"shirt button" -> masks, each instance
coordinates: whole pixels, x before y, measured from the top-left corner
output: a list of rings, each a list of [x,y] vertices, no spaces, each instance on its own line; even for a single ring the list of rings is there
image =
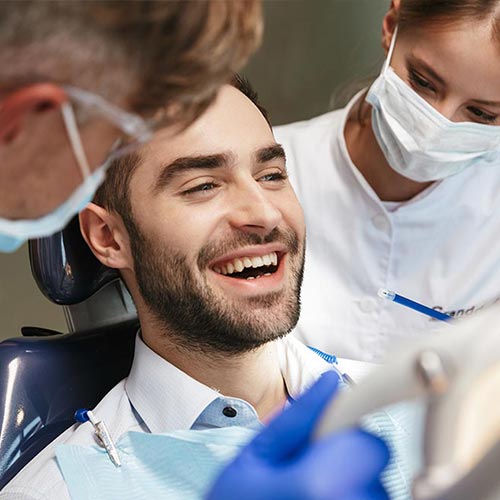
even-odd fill
[[[362,312],[369,313],[375,311],[377,307],[377,303],[375,299],[373,298],[364,298],[359,302],[359,306]]]
[[[231,418],[235,417],[237,414],[237,410],[232,407],[228,407],[230,406],[223,408],[223,413],[226,417]]]
[[[372,221],[375,227],[376,228],[382,231],[386,231],[389,230],[390,226],[389,222],[386,217],[386,216],[382,214],[378,214],[372,218]]]

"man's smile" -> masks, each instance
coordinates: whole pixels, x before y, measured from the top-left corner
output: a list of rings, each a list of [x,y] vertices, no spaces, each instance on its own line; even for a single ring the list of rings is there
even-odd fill
[[[284,249],[283,245],[270,244],[250,248],[242,249],[238,251],[219,259],[208,267],[214,273],[217,280],[223,287],[230,286],[233,290],[238,289],[243,292],[258,293],[275,291],[283,285],[286,264],[288,252]]]
[[[242,279],[254,279],[274,273],[278,266],[278,255],[275,251],[261,256],[245,256],[241,258],[237,257],[219,266],[213,268],[215,272],[232,277]]]

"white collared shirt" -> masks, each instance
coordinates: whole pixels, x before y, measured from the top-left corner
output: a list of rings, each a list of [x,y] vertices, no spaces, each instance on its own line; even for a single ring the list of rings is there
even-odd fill
[[[399,294],[456,317],[469,316],[500,299],[500,165],[473,167],[433,185],[409,201],[402,203],[383,203],[350,159],[344,136],[345,122],[357,95],[346,108],[325,114],[314,119],[274,128],[276,139],[285,149],[289,175],[305,213],[307,233],[306,263],[301,298],[301,314],[295,333],[305,343],[342,357],[370,361],[380,361],[397,342],[434,331],[441,323],[426,316],[377,296],[378,288],[387,288]]]
[[[106,423],[114,441],[118,440],[123,433],[130,431],[164,433],[179,429],[202,428],[206,426],[219,427],[227,425],[242,425],[256,428],[261,425],[255,410],[248,402],[234,398],[226,398],[217,392],[192,378],[159,356],[146,346],[138,334],[136,341],[134,359],[130,375],[114,387],[95,408],[94,414]],[[29,463],[4,489],[0,495],[0,500],[56,500],[69,499],[69,495],[55,458],[55,447],[59,444],[69,444],[87,446],[95,444],[94,432],[89,422],[82,424],[76,424],[62,434]],[[288,337],[276,342],[281,372],[290,396],[296,397],[309,387],[324,372],[331,369],[330,365],[294,338]],[[236,415],[227,417],[222,411],[228,407],[236,409]]]

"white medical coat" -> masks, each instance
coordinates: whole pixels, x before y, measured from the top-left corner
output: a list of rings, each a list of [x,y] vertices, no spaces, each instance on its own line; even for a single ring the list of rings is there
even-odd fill
[[[344,357],[376,362],[399,340],[434,331],[439,322],[407,308],[377,297],[377,289],[384,287],[456,317],[468,316],[500,299],[500,166],[470,168],[459,174],[434,184],[406,203],[383,203],[352,162],[348,154],[343,132],[347,116],[356,98],[347,107],[309,120],[275,128],[276,140],[285,147],[290,178],[304,209],[307,228],[307,246],[305,275],[302,293],[302,313],[295,333],[305,343]]]

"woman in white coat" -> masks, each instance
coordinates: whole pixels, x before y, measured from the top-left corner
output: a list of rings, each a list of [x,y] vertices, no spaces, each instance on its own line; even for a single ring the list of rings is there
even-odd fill
[[[305,210],[308,233],[308,246],[302,298],[302,313],[297,329],[298,336],[308,344],[347,358],[377,361],[400,339],[421,335],[439,326],[438,321],[377,297],[377,289],[384,287],[456,317],[470,315],[500,299],[500,126],[500,0],[393,0],[383,22],[383,46],[388,56],[381,73],[372,86],[354,97],[346,107],[313,119],[275,128],[276,139],[285,146],[289,173]]]

